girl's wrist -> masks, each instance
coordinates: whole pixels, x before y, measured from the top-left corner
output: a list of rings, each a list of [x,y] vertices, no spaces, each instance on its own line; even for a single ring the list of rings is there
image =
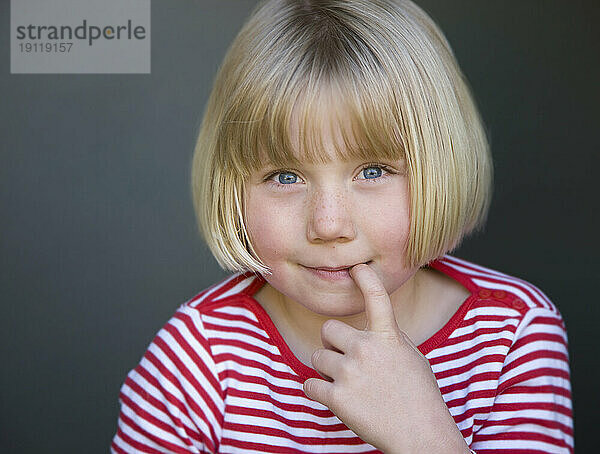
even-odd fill
[[[470,448],[444,403],[444,410],[437,414],[426,423],[420,426],[434,428],[436,429],[427,431],[421,430],[421,436],[411,440],[404,434],[398,434],[400,438],[396,438],[389,449],[383,449],[384,454],[400,454],[428,452],[439,454],[476,454]]]

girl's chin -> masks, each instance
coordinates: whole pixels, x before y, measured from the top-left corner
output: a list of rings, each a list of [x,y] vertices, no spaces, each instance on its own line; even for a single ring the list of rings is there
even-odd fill
[[[318,301],[311,301],[303,302],[302,304],[305,308],[318,315],[330,317],[348,317],[355,316],[364,312],[364,305],[362,302],[349,305],[347,300],[341,301],[334,301],[330,300],[326,302]]]

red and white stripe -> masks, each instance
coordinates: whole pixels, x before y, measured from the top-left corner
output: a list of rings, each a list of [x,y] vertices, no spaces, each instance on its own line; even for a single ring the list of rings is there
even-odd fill
[[[266,313],[252,296],[265,281],[259,276],[238,273],[203,291],[181,306],[154,339],[138,366],[129,373],[120,393],[121,413],[111,448],[112,453],[211,453],[348,453],[379,452],[358,438],[326,407],[304,396],[302,385],[307,378],[320,376],[295,357]],[[475,453],[573,453],[573,423],[566,329],[559,311],[539,289],[527,282],[448,255],[430,265],[462,283],[472,294],[443,328],[419,347],[430,363],[445,401],[467,443]]]

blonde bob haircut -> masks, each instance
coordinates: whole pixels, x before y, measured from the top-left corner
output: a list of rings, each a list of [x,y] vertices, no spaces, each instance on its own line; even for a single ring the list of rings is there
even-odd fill
[[[323,118],[316,113],[325,106],[343,115],[334,114],[326,122],[341,125],[343,141],[336,146],[336,157],[342,159],[405,160],[410,196],[410,231],[404,261],[411,266],[422,266],[455,248],[467,234],[483,226],[490,204],[492,180],[492,163],[485,131],[467,83],[443,34],[429,16],[409,0],[268,0],[259,3],[231,45],[218,72],[204,114],[192,162],[192,194],[201,234],[221,267],[228,270],[271,273],[253,249],[245,224],[244,183],[252,172],[269,163],[280,167],[298,166],[300,158],[315,164],[332,158],[322,151]],[[298,118],[301,146],[295,148],[290,136],[291,118]]]

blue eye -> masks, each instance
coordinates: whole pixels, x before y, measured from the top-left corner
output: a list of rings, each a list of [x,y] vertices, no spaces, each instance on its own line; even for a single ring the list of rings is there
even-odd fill
[[[298,188],[298,184],[304,183],[304,180],[296,172],[291,170],[280,169],[269,174],[264,180],[266,182],[273,188],[283,190],[293,190]],[[387,178],[396,173],[394,170],[383,164],[373,163],[364,165],[357,176],[352,180],[368,180],[369,184],[383,183]]]
[[[298,176],[292,172],[280,172],[279,175],[278,179],[281,184],[289,184],[297,182]]]
[[[374,179],[380,177],[382,174],[382,168],[378,166],[371,166],[367,167],[362,170],[363,176],[367,179]]]

